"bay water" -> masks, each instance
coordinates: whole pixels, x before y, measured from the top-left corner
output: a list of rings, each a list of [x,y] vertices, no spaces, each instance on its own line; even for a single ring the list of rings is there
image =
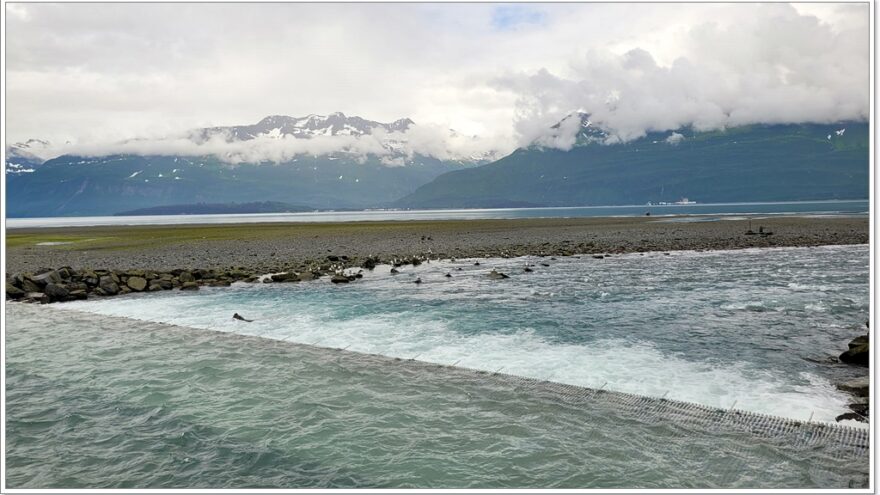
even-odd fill
[[[448,220],[599,217],[620,216],[644,216],[648,211],[655,217],[682,216],[686,219],[705,221],[728,219],[739,219],[743,214],[756,217],[786,215],[823,215],[866,216],[869,212],[869,200],[832,200],[824,201],[725,203],[605,206],[516,208],[399,210],[389,209],[354,211],[324,211],[293,213],[170,215],[67,217],[32,218],[6,218],[6,228],[30,228],[96,226],[144,225],[233,224],[292,222],[330,222]]]

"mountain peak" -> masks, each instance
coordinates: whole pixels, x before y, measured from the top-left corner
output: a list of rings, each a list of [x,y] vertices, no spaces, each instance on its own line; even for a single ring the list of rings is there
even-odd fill
[[[255,124],[249,125],[205,128],[194,131],[191,137],[198,142],[203,142],[219,136],[228,142],[261,138],[284,138],[289,137],[307,139],[319,136],[334,136],[338,135],[359,136],[372,134],[376,129],[382,129],[388,132],[403,132],[409,129],[414,123],[410,118],[402,118],[390,123],[383,123],[369,120],[356,116],[347,116],[342,112],[335,112],[328,115],[309,114],[303,117],[295,117],[283,115],[271,115],[264,118]]]

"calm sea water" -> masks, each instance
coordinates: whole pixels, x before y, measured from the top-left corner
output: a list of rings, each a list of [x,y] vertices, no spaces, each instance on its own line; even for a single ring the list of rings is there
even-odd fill
[[[866,485],[869,461],[838,460],[817,450],[800,450],[722,431],[704,431],[671,421],[639,422],[601,408],[576,407],[482,378],[379,365],[365,357],[288,344],[294,342],[513,374],[797,418],[830,421],[845,410],[848,399],[833,384],[865,372],[825,361],[862,330],[869,309],[867,245],[834,247],[633,254],[611,257],[490,259],[427,263],[392,276],[385,265],[350,285],[334,286],[326,280],[295,284],[259,284],[128,296],[41,307],[10,305],[7,324],[7,476],[12,487],[694,487],[845,487]],[[486,276],[492,267],[511,275],[507,280],[491,280]],[[255,320],[252,324],[231,320],[233,311]]]
[[[785,202],[773,203],[737,203],[649,206],[644,205],[542,208],[417,210],[372,210],[368,211],[256,214],[122,216],[90,217],[6,218],[7,228],[24,228],[115,225],[157,225],[235,223],[386,221],[397,220],[457,220],[480,219],[555,218],[600,217],[613,216],[643,216],[649,211],[655,216],[690,215],[719,217],[748,214],[755,215],[815,214],[820,215],[867,215],[869,211],[869,200],[845,201]]]

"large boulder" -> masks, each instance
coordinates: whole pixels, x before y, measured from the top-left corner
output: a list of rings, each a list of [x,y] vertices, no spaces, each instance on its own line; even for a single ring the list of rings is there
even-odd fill
[[[70,291],[70,293],[68,297],[69,300],[84,300],[88,298],[88,294],[85,290],[77,289],[78,290],[74,290]]]
[[[163,278],[164,279],[154,279],[149,282],[148,290],[152,291],[161,290],[169,290],[173,288],[173,284],[172,284],[171,280],[167,280]]]
[[[869,336],[867,333],[866,335],[862,335],[855,338],[849,342],[848,347],[850,350],[860,345],[865,344],[869,344]]]
[[[50,302],[49,297],[45,294],[41,292],[30,292],[25,295],[23,300],[26,302],[31,302],[35,303],[46,304]]]
[[[251,274],[247,271],[242,269],[233,269],[226,272],[226,276],[235,279],[242,279],[247,277]],[[201,278],[206,278],[205,276]]]
[[[20,299],[24,297],[26,293],[25,291],[19,288],[8,282],[6,284],[6,297],[9,299]]]
[[[46,285],[44,292],[49,298],[50,302],[64,301],[69,297],[70,292],[64,285],[52,283]]]
[[[31,292],[41,292],[43,288],[27,277],[24,277],[21,282],[20,288],[26,293]]]
[[[836,385],[838,389],[849,392],[859,397],[867,397],[869,393],[870,379],[869,375]]]
[[[120,288],[117,282],[113,280],[112,276],[108,275],[100,277],[98,286],[103,294],[101,295],[114,295],[119,294]]]
[[[147,286],[147,281],[145,278],[138,276],[130,276],[125,284],[134,291],[140,292],[144,290]]]
[[[346,276],[341,274],[336,274],[331,277],[331,282],[335,284],[342,283],[349,283],[350,281],[349,277]]]
[[[181,285],[180,290],[199,290],[199,286],[196,282],[192,281],[187,281],[189,282],[185,282]]]
[[[90,287],[94,287],[98,286],[99,278],[97,274],[93,271],[87,271],[82,273],[82,281]]]
[[[840,361],[849,364],[864,366],[869,366],[869,357],[870,345],[866,343],[862,344],[858,344],[844,352],[839,357]]]
[[[40,274],[34,275],[29,277],[31,281],[35,283],[40,287],[45,287],[49,283],[62,283],[62,278],[55,270],[51,270]]]
[[[178,276],[179,279],[181,283],[195,282],[195,278],[192,273],[186,271],[182,271]]]
[[[88,291],[88,285],[82,282],[72,282],[65,284],[65,285],[69,291],[74,292],[72,291],[79,290]]]
[[[296,273],[290,272],[275,274],[270,277],[273,282],[296,282],[300,281],[300,277]]]

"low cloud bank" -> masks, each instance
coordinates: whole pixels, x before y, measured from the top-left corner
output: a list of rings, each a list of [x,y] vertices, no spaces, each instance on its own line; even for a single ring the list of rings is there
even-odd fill
[[[360,136],[342,135],[319,135],[308,138],[258,136],[248,140],[231,140],[229,136],[221,133],[199,142],[187,136],[179,136],[160,138],[136,139],[112,143],[86,142],[49,145],[33,152],[41,158],[48,159],[63,155],[90,156],[103,156],[121,154],[190,156],[214,156],[228,163],[281,163],[303,155],[321,156],[335,154],[349,154],[362,161],[371,156],[379,157],[381,162],[387,166],[401,166],[418,155],[432,157],[441,160],[469,160],[490,159],[499,153],[494,143],[463,135],[432,125],[412,125],[406,132],[388,132],[382,129],[374,129],[372,134]]]

